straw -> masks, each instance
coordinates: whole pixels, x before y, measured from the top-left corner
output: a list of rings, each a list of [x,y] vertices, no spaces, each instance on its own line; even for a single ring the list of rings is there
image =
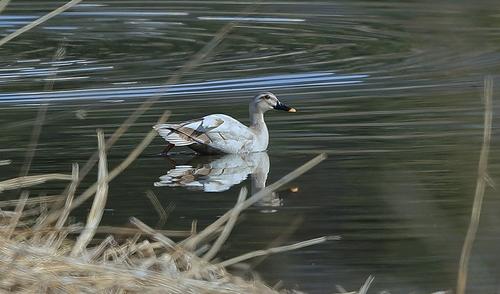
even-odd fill
[[[493,116],[493,81],[492,77],[486,77],[484,83],[484,113],[483,136],[483,141],[479,159],[477,180],[476,187],[471,215],[470,222],[462,249],[457,280],[457,294],[462,294],[466,293],[466,287],[468,271],[468,265],[474,241],[477,233],[486,185],[491,181],[488,175],[488,159],[490,147],[492,122]]]
[[[51,173],[51,174],[24,176],[2,181],[0,181],[0,192],[17,189],[24,188],[44,183],[48,181],[57,180],[71,180],[72,176],[71,175],[55,173]]]
[[[227,267],[240,262],[253,258],[264,255],[273,254],[297,249],[322,243],[328,240],[328,237],[324,236],[325,237],[321,237],[308,240],[289,245],[260,250],[255,251],[244,254],[216,264],[216,266]]]
[[[168,213],[167,212],[163,207],[155,194],[150,190],[146,191],[146,196],[150,201],[152,203],[155,210],[158,213],[159,217],[158,223],[156,225],[157,229],[163,226],[166,222],[168,217]],[[174,207],[170,206],[168,208],[170,213],[170,211]]]
[[[43,16],[21,28],[6,36],[0,40],[0,46],[4,45],[11,40],[28,31],[52,18],[69,9],[77,4],[83,0],[72,0],[47,14]],[[4,5],[0,4],[0,11],[7,5],[8,1]]]
[[[107,162],[107,158],[105,150],[105,145],[104,134],[102,130],[98,130],[97,134],[98,140],[99,158],[98,181],[97,190],[91,210],[88,216],[87,222],[84,231],[81,233],[76,242],[71,253],[71,256],[79,256],[81,253],[92,239],[94,235],[102,217],[108,193],[108,182],[107,177],[108,171]],[[63,213],[70,213],[66,211]]]
[[[203,256],[203,260],[208,261],[215,257],[218,252],[227,239],[235,224],[241,211],[243,210],[243,204],[247,194],[247,190],[244,186],[240,191],[236,205],[231,212],[229,219],[226,224],[223,230],[208,252]]]
[[[0,0],[0,13],[2,12],[9,3],[10,0]]]

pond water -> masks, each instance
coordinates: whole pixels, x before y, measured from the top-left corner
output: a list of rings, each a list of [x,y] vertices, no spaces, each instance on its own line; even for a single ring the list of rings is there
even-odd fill
[[[165,144],[159,136],[131,166],[111,183],[104,224],[125,225],[132,215],[154,226],[159,218],[144,192],[153,190],[163,206],[176,205],[163,228],[188,230],[195,218],[200,229],[234,206],[240,187],[262,186],[255,174],[266,174],[266,184],[272,183],[322,151],[329,155],[324,162],[245,212],[220,255],[224,259],[249,251],[327,235],[338,235],[343,239],[248,262],[267,282],[312,293],[333,293],[337,284],[354,291],[371,275],[375,276],[372,292],[424,293],[455,288],[461,249],[469,222],[475,188],[483,131],[483,79],[500,73],[500,3],[492,1],[278,1],[254,3],[250,1],[85,1],[0,47],[0,160],[11,160],[0,166],[0,180],[17,176],[24,163],[37,113],[46,106],[47,112],[29,173],[70,172],[73,161],[83,164],[97,148],[95,130],[101,127],[108,136],[146,99],[159,99],[109,151],[109,167],[115,167],[142,139],[165,109],[172,111],[169,121],[181,121],[213,113],[226,113],[248,124],[248,100],[260,91],[271,90],[287,104],[296,108],[298,113],[273,112],[265,114],[270,132],[269,151],[254,158],[196,157],[183,148],[176,149],[170,159],[157,156]],[[496,191],[487,187],[478,232],[469,266],[469,293],[496,293],[500,287],[500,225],[500,199]],[[0,15],[0,35],[6,35],[65,3],[61,1],[12,1]],[[194,69],[184,72],[174,87],[165,86],[222,28],[233,21],[234,25],[222,40]],[[490,178],[498,183],[500,172],[498,121],[494,115],[489,170]],[[51,182],[35,188],[33,195],[59,193],[66,183]],[[202,168],[214,174],[178,179],[187,173]],[[86,204],[72,215],[83,220],[89,208]],[[494,113],[498,113],[500,104],[495,102],[500,93],[494,88]],[[84,180],[83,186],[95,181],[95,171]],[[0,197],[17,196],[6,191]]]

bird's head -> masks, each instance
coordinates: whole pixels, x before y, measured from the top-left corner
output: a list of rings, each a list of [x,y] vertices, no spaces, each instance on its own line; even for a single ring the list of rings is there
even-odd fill
[[[256,110],[261,110],[259,111],[265,112],[272,109],[279,110],[281,110],[289,112],[296,112],[296,109],[288,106],[280,102],[278,98],[273,93],[269,92],[264,92],[255,96],[252,102]]]

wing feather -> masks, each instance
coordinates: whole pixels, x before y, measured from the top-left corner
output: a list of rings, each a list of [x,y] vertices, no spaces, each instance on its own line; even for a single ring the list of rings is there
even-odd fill
[[[223,114],[216,114],[206,116],[202,118],[184,122],[179,124],[158,124],[153,127],[168,142],[177,146],[186,146],[194,144],[202,144],[221,151],[225,153],[237,153],[247,144],[253,140],[253,134],[250,129],[231,117]]]
[[[210,144],[213,140],[206,134],[211,130],[216,128],[224,123],[224,120],[220,119],[213,119],[210,117],[205,117],[203,118],[189,121],[178,124],[158,124],[153,127],[166,141],[177,146],[187,146],[195,143],[204,144]]]

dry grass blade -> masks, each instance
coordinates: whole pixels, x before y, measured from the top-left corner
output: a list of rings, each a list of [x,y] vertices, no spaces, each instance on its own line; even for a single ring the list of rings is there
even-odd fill
[[[105,150],[105,142],[103,130],[98,130],[97,135],[98,139],[99,159],[98,180],[98,184],[96,193],[92,207],[88,217],[85,229],[78,238],[71,253],[71,256],[77,256],[82,252],[93,238],[102,216],[106,201],[108,192],[108,186],[107,175],[108,171],[107,162],[107,158]]]
[[[12,163],[12,160],[0,160],[0,166],[9,165]]]
[[[265,255],[283,252],[297,249],[322,243],[330,239],[324,236],[325,237],[321,237],[309,240],[304,241],[289,245],[271,248],[263,250],[259,250],[247,253],[237,257],[235,257],[217,264],[215,266],[227,267],[245,260],[260,256]]]
[[[289,238],[289,236],[299,228],[300,224],[303,223],[304,219],[302,216],[298,216],[293,219],[293,220],[282,232],[279,236],[270,242],[269,246],[266,247],[268,248],[277,247],[283,243],[283,242]],[[255,268],[264,261],[267,257],[268,256],[263,256],[252,260],[249,270]]]
[[[36,118],[34,123],[34,127],[32,132],[30,141],[27,152],[26,151],[25,161],[21,169],[19,176],[24,176],[28,175],[31,165],[36,149],[41,132],[43,123],[47,112],[48,106],[47,104],[39,106]]]
[[[374,280],[374,277],[370,275],[366,280],[365,282],[358,291],[348,291],[343,287],[340,285],[336,285],[337,293],[348,294],[367,294],[367,292],[369,288]],[[388,291],[387,294],[390,294]]]
[[[106,226],[100,225],[96,230],[96,234],[113,234],[118,236],[121,235],[149,235],[149,233],[143,231],[135,228],[124,227]],[[83,227],[77,224],[77,225],[66,226],[56,230],[55,227],[46,227],[37,231],[37,233],[46,233],[64,231],[70,233],[81,233],[84,229]],[[191,235],[191,232],[187,230],[156,230],[156,232],[169,237],[187,237]],[[17,235],[33,233],[33,230],[29,229],[24,230],[19,228],[15,230]]]
[[[140,230],[133,228],[120,227],[104,226],[99,226],[98,230],[97,228],[97,233],[107,233],[119,235],[121,234],[128,235],[134,235],[140,233],[150,234],[150,233]],[[155,232],[159,233],[165,236],[174,237],[186,237],[190,235],[190,231],[176,230],[155,230]]]
[[[20,176],[24,176],[28,175],[35,153],[44,122],[45,122],[46,116],[48,109],[48,104],[43,104],[39,106],[33,128],[28,149],[26,153],[25,160],[22,167],[21,166]],[[66,53],[65,46],[64,42],[60,45],[59,45],[52,59],[54,61],[58,61],[62,59]],[[52,91],[54,84],[54,79],[45,82],[44,91]],[[50,76],[54,77],[57,75],[57,71],[53,71],[55,72]]]
[[[195,235],[197,232],[197,224],[198,224],[197,220],[193,220],[191,224],[191,235]]]
[[[5,233],[5,238],[9,240],[16,227],[21,216],[22,212],[24,209],[26,201],[27,200],[29,196],[29,192],[25,191],[21,194],[20,200],[16,207],[15,212],[12,218],[9,223],[9,225],[6,230]]]
[[[221,233],[218,238],[208,252],[203,256],[203,260],[208,261],[215,257],[218,252],[228,237],[237,220],[240,213],[243,209],[243,204],[247,194],[247,190],[244,186],[240,191],[238,198],[237,203],[231,213],[230,217]]]
[[[130,222],[139,228],[140,230],[149,235],[163,244],[167,247],[171,249],[173,249],[176,245],[174,241],[162,234],[157,232],[153,229],[148,226],[138,219],[134,217],[130,218]]]
[[[0,160],[0,166],[4,165],[8,165],[12,163],[12,160],[8,159],[3,159],[5,160]]]
[[[478,229],[484,194],[488,179],[488,159],[490,147],[491,135],[491,130],[493,114],[493,79],[490,77],[486,77],[484,84],[484,116],[483,141],[478,166],[478,171],[476,187],[470,221],[462,249],[457,280],[457,294],[463,294],[466,292],[466,288],[468,269],[468,265],[472,248]]]
[[[340,285],[336,285],[335,288],[336,286],[337,293],[334,294],[356,294],[356,292],[354,291],[348,292],[345,288]]]
[[[41,203],[45,204],[57,201],[58,201],[65,196],[62,195],[52,195],[48,196],[39,196],[35,198],[31,198],[26,200],[26,205],[41,204]],[[4,207],[13,206],[17,205],[20,201],[19,199],[14,199],[12,200],[8,200],[0,201],[0,207]]]
[[[74,163],[72,167],[72,181],[69,187],[66,199],[65,205],[60,216],[59,217],[57,222],[55,226],[56,230],[62,228],[68,217],[70,212],[70,209],[73,199],[75,193],[78,185],[79,173],[79,168],[78,164]]]
[[[366,294],[370,286],[374,280],[374,277],[370,275],[362,286],[358,292],[358,294]]]
[[[81,2],[83,0],[72,0],[47,14],[43,16],[21,28],[8,35],[1,39],[0,40],[0,46],[1,46],[13,39],[24,33],[41,24],[63,12]]]
[[[73,176],[65,174],[54,173],[50,174],[38,175],[28,176],[24,176],[11,179],[3,181],[0,181],[0,192],[10,190],[23,188],[32,186],[44,183],[51,180],[71,180]]]
[[[0,0],[0,13],[2,13],[2,12],[8,4],[9,4],[10,0]]]
[[[107,176],[106,181],[110,182],[131,164],[142,152],[151,142],[156,136],[156,131],[151,130],[142,141],[127,157],[127,158],[111,171]],[[79,197],[74,200],[71,206],[71,210],[77,207],[89,199],[96,192],[98,184],[96,183],[90,187],[83,192]],[[56,221],[61,212],[57,211],[49,215],[44,223],[45,225]],[[157,123],[164,123],[167,119],[170,113],[171,112],[166,111],[160,118]]]
[[[146,191],[146,197],[149,199],[159,216],[159,220],[157,224],[156,225],[157,228],[160,228],[166,223],[168,215],[167,211],[164,209],[157,197],[151,190],[147,190],[149,191]]]
[[[46,246],[50,247],[57,235],[57,231],[61,230],[67,219],[69,215],[70,211],[71,204],[78,185],[79,173],[79,166],[75,162],[72,166],[72,181],[67,190],[66,201],[63,209],[59,217],[55,226],[56,232],[50,234],[47,239]]]
[[[246,200],[242,205],[242,209],[245,209],[254,204],[277,189],[293,180],[309,170],[327,158],[326,154],[322,153],[304,164],[290,173],[286,175],[282,178],[258,192]],[[184,242],[184,247],[188,249],[194,249],[199,243],[210,235],[226,222],[231,216],[232,210],[227,212],[216,221],[199,233],[191,238],[190,238]]]
[[[115,241],[113,237],[114,236],[107,236],[97,247],[93,248],[92,249],[90,253],[89,252],[88,260],[94,260],[101,256],[104,251],[108,246],[113,244]]]

